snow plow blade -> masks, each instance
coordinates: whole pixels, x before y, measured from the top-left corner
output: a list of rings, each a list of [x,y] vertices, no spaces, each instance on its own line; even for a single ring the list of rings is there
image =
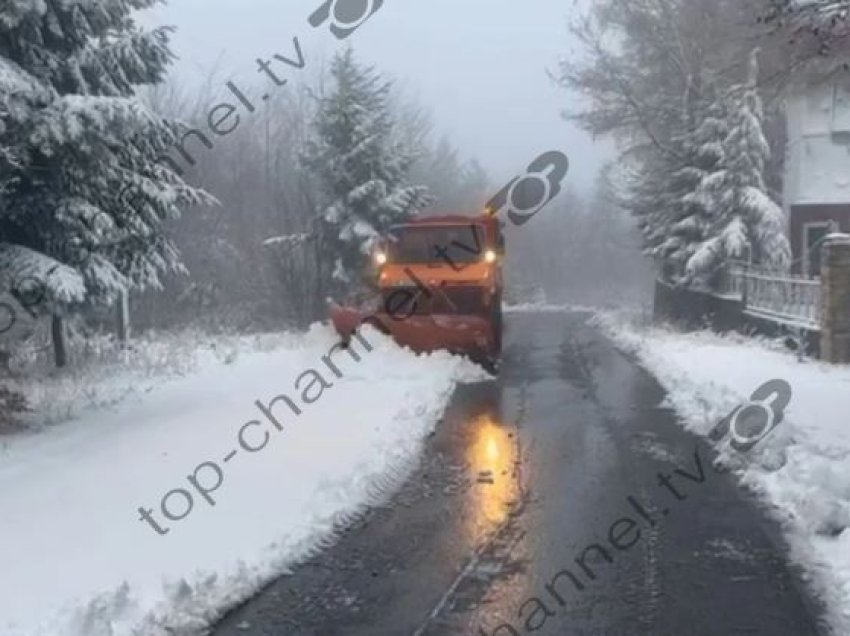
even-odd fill
[[[466,355],[478,363],[488,365],[494,364],[498,356],[495,346],[495,339],[490,322],[482,317],[467,315],[435,314],[431,315],[395,316],[382,312],[367,313],[356,309],[332,305],[330,309],[331,322],[346,345],[354,332],[360,330],[363,325],[370,325],[385,334],[389,335],[400,345],[419,353],[446,350],[452,353]]]

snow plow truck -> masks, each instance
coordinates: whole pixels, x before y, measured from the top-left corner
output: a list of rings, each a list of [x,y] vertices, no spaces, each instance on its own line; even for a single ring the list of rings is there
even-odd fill
[[[502,347],[502,314],[504,237],[498,216],[486,212],[476,217],[447,215],[419,218],[393,227],[378,243],[373,255],[373,270],[376,277],[377,295],[359,307],[331,305],[330,317],[345,345],[355,331],[366,323],[392,337],[396,342],[417,352],[426,352],[442,349],[465,355],[491,372],[497,371]]]

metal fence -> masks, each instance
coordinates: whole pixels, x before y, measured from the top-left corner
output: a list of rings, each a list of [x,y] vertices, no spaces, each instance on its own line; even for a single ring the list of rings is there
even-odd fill
[[[816,277],[812,278],[756,268],[746,263],[730,262],[723,270],[718,281],[717,291],[724,296],[737,298],[741,300],[747,312],[781,323],[804,326],[810,329],[820,329],[820,319],[821,281]]]

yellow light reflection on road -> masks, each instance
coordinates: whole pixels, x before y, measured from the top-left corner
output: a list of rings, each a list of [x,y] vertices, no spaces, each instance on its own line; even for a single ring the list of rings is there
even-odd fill
[[[491,434],[487,440],[487,449],[486,449],[488,461],[493,464],[497,461],[501,454],[499,450],[498,443]]]
[[[487,415],[482,415],[472,421],[473,444],[469,448],[468,459],[475,483],[473,502],[476,512],[475,525],[479,527],[495,525],[505,520],[512,504],[518,497],[517,479],[515,474],[516,442],[513,436],[513,431]]]

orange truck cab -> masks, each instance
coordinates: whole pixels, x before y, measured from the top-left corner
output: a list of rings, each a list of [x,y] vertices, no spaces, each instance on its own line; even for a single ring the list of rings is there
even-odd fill
[[[501,353],[504,237],[497,216],[485,214],[476,217],[460,216],[437,216],[418,219],[393,227],[379,244],[373,256],[378,293],[371,305],[358,308],[331,306],[331,320],[345,342],[362,324],[369,324],[390,335],[400,344],[420,353],[442,349],[467,355],[491,370],[496,370]]]

